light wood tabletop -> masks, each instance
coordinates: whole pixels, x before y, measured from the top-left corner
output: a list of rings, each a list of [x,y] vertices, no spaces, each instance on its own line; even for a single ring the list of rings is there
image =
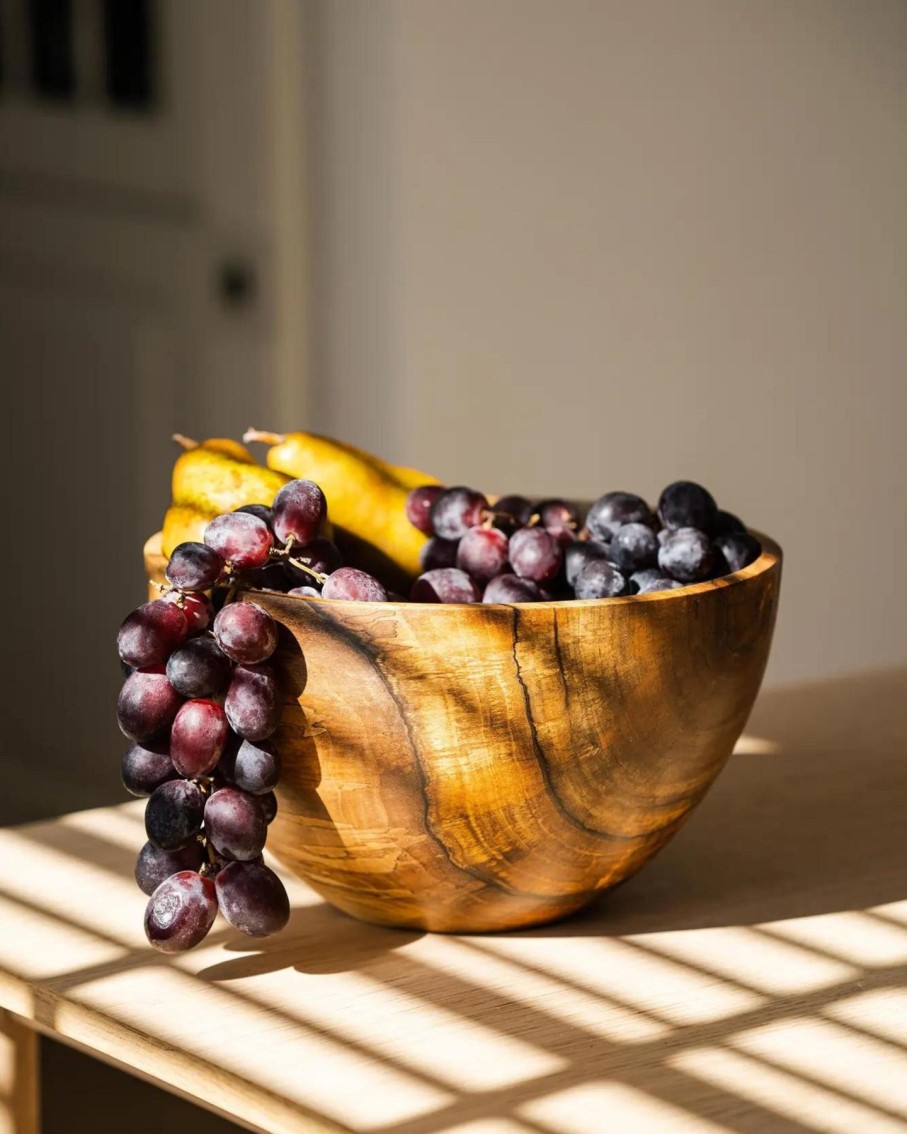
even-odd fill
[[[685,829],[645,871],[572,920],[537,930],[484,936],[442,936],[370,927],[336,912],[301,884],[288,881],[294,913],[285,933],[259,944],[218,922],[200,949],[177,958],[160,956],[147,946],[141,928],[145,899],[131,880],[135,855],[143,840],[141,801],[0,831],[0,1131],[29,1134],[36,1129],[36,1031],[53,1036],[256,1130],[293,1134],[341,1130],[374,1134],[609,1134],[683,1132],[892,1134],[907,1131],[907,671],[891,671],[768,693],[759,702],[737,752]]]

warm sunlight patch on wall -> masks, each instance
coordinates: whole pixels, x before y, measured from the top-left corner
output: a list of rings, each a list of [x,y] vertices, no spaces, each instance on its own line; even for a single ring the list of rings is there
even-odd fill
[[[753,1103],[776,1115],[830,1134],[905,1134],[905,1124],[870,1108],[751,1058],[722,1048],[708,1047],[679,1053],[667,1061],[669,1065],[708,1084]],[[763,1125],[766,1130],[771,1130],[770,1120]]]

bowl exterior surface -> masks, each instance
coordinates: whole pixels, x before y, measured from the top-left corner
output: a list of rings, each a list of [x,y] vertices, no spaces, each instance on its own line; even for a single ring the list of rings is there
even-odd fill
[[[448,932],[480,932],[524,927],[563,917],[637,871],[673,836],[725,764],[752,708],[767,661],[777,606],[781,561],[778,547],[765,539],[762,557],[734,576],[676,591],[622,599],[517,605],[461,606],[327,602],[259,592],[253,596],[282,626],[276,660],[284,695],[282,723],[275,739],[283,760],[278,812],[267,844],[277,857],[336,907],[370,922]]]

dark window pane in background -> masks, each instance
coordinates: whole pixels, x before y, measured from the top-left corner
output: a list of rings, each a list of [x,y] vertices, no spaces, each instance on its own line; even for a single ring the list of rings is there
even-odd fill
[[[104,31],[106,62],[106,90],[108,98],[115,105],[136,109],[147,109],[154,101],[154,62],[151,0],[104,0]]]
[[[75,88],[72,9],[71,0],[29,0],[28,7],[31,42],[31,62],[32,80],[39,93],[47,97],[63,99],[71,98]]]

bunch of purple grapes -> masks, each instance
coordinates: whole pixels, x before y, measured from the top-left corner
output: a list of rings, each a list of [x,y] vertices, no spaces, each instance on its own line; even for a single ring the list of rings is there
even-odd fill
[[[535,504],[520,495],[503,496],[492,505],[483,494],[467,487],[422,486],[410,492],[406,513],[415,527],[431,538],[422,551],[422,572],[409,593],[412,601],[439,603],[519,603],[545,600],[598,599],[676,589],[739,571],[760,556],[761,545],[734,514],[720,510],[710,492],[694,482],[678,481],[664,489],[654,510],[638,495],[620,491],[603,494],[583,518],[575,505],[563,499],[548,499]]]
[[[314,482],[297,479],[280,490],[271,508],[253,505],[216,517],[205,529],[204,542],[179,544],[168,561],[161,597],[140,606],[125,619],[118,632],[118,653],[128,673],[118,700],[118,725],[133,743],[122,760],[122,779],[129,793],[148,799],[144,818],[148,840],[137,858],[136,883],[149,896],[144,927],[150,943],[166,953],[187,950],[204,940],[219,910],[233,927],[257,938],[278,932],[289,919],[289,902],[283,883],[261,859],[268,827],[278,810],[274,790],[281,770],[273,739],[280,713],[278,684],[270,660],[278,642],[278,626],[267,612],[247,598],[249,589],[270,587],[269,575],[279,572],[283,581],[300,585],[275,589],[339,599],[387,600],[382,584],[363,571],[342,567],[336,547],[321,534],[328,513],[324,495]]]

